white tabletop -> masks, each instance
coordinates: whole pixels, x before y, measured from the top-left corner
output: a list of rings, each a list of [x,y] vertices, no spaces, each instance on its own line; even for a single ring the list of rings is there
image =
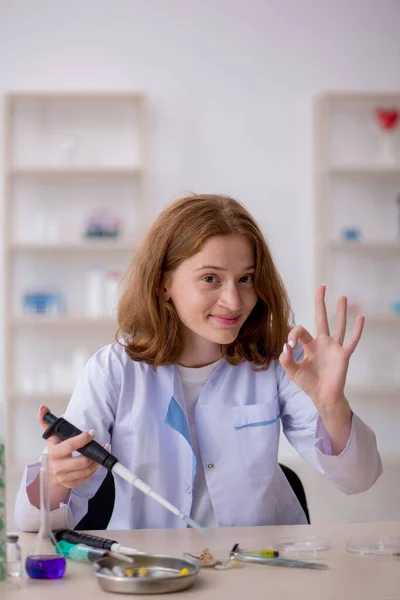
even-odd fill
[[[193,589],[168,595],[168,599],[181,598],[185,595],[194,600],[221,600],[225,598],[231,600],[266,600],[306,599],[312,600],[400,600],[400,558],[388,556],[375,557],[350,554],[345,551],[345,537],[368,534],[400,536],[400,523],[321,525],[241,528],[222,528],[210,530],[214,539],[209,541],[193,529],[172,530],[109,531],[95,533],[118,541],[124,545],[134,547],[147,552],[180,556],[185,552],[197,553],[207,546],[219,557],[224,558],[235,543],[248,548],[268,548],[277,537],[313,535],[331,538],[332,547],[321,560],[331,568],[327,571],[282,568],[257,565],[246,565],[240,569],[224,570],[202,569]],[[100,590],[90,565],[68,561],[67,572],[63,579],[54,581],[31,580],[25,574],[19,584],[8,583],[2,588],[0,582],[0,598],[19,600],[61,600],[103,598],[124,598],[119,594],[112,594]],[[35,534],[21,534],[20,538],[24,559]]]

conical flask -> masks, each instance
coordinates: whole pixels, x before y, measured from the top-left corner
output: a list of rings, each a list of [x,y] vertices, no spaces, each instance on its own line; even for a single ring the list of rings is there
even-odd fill
[[[50,527],[50,508],[49,485],[49,469],[48,462],[49,458],[47,453],[42,454],[40,473],[40,528],[33,544],[29,550],[25,564],[26,572],[31,578],[38,579],[57,579],[63,577],[66,569],[66,560],[61,552],[57,554],[57,541]]]

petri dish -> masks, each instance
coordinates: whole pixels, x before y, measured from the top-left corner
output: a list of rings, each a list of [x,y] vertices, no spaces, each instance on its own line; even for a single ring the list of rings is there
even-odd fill
[[[345,547],[347,552],[368,555],[392,555],[396,553],[400,553],[400,537],[372,535],[367,535],[363,536],[359,536],[347,538],[345,541]]]
[[[328,538],[309,536],[303,537],[287,537],[275,539],[273,543],[273,549],[278,551],[282,556],[295,557],[310,557],[317,558],[325,554],[331,547],[331,540]]]

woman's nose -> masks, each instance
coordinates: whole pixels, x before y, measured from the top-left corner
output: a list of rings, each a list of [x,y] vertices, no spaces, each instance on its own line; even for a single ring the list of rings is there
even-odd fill
[[[221,304],[231,311],[236,311],[240,309],[242,305],[242,299],[238,289],[236,285],[228,285],[224,287],[220,300]]]

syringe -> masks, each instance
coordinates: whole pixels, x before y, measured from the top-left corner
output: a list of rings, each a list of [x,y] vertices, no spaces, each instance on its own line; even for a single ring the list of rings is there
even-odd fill
[[[119,462],[117,458],[110,453],[97,442],[93,440],[78,450],[78,452],[116,474],[140,490],[145,494],[153,499],[172,513],[188,523],[191,527],[196,529],[205,536],[210,537],[212,536],[199,524],[156,492],[136,475],[132,473],[124,466]],[[78,435],[83,432],[62,417],[58,418],[50,412],[43,415],[43,420],[50,425],[43,434],[44,440],[54,435],[62,441]]]

